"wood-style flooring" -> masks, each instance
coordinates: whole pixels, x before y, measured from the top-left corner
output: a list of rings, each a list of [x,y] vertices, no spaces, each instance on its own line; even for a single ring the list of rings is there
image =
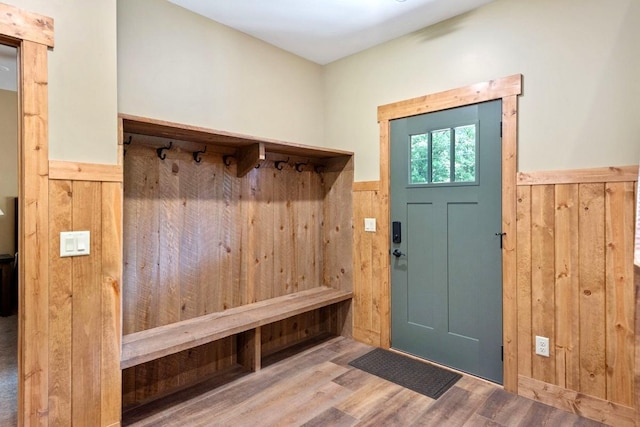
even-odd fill
[[[125,413],[124,425],[147,426],[253,426],[257,427],[274,426],[530,426],[597,426],[604,425],[503,391],[501,387],[466,375],[436,401],[432,399],[347,365],[349,361],[371,350],[370,346],[337,336],[279,361],[265,360],[261,371],[236,377],[233,381],[218,379],[212,384],[204,384],[183,393]]]

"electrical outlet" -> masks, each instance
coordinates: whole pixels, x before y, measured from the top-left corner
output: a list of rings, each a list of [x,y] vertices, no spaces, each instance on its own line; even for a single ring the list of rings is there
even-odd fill
[[[550,357],[549,342],[549,338],[547,337],[536,336],[535,339],[535,353],[538,355],[546,357]]]

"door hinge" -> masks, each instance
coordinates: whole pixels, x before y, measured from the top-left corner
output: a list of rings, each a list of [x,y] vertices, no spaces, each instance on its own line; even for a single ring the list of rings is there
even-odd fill
[[[504,361],[504,346],[501,346],[501,361]]]
[[[500,136],[502,139],[503,133],[503,123],[501,120],[500,125]]]

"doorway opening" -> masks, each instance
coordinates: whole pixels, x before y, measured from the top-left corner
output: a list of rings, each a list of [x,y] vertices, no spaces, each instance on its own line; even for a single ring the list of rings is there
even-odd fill
[[[0,225],[0,425],[6,426],[17,425],[18,321],[18,283],[17,264],[18,242],[18,214],[17,210],[18,186],[18,133],[17,48],[0,44],[0,153]]]

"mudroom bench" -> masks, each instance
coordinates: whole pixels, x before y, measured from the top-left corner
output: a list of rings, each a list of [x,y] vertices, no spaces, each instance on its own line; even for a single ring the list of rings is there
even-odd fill
[[[352,292],[339,290],[322,286],[315,288],[269,299],[190,319],[133,333],[123,336],[121,364],[121,369],[127,368],[224,338],[234,335],[238,336],[239,364],[252,371],[260,370],[261,348],[260,330],[262,326],[292,317],[296,315],[352,299]]]
[[[122,343],[120,361],[122,372],[122,405],[125,412],[200,385],[252,371],[333,335],[352,335],[353,248],[353,153],[337,149],[304,145],[128,115],[120,115],[119,154],[124,173],[123,196]]]

